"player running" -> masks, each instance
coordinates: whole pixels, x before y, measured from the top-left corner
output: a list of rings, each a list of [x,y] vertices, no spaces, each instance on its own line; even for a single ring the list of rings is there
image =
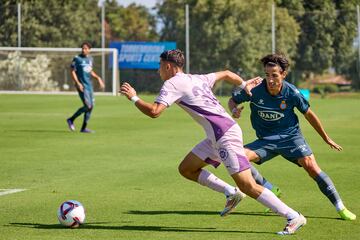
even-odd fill
[[[250,164],[244,152],[241,129],[221,105],[211,90],[215,83],[219,81],[225,81],[242,87],[250,94],[250,89],[259,82],[260,78],[249,80],[247,84],[237,75],[229,71],[224,71],[202,75],[184,74],[183,67],[185,62],[183,53],[179,50],[164,51],[160,56],[160,63],[159,74],[164,83],[154,103],[148,103],[138,97],[134,88],[129,83],[124,83],[121,87],[121,93],[134,102],[136,107],[144,114],[153,118],[159,117],[165,109],[175,103],[185,111],[204,128],[207,137],[189,152],[179,166],[179,171],[181,175],[188,179],[199,183],[211,189],[222,193],[234,199],[234,195],[239,195],[239,190],[232,187],[211,173],[202,168],[209,164],[217,167],[222,161],[238,187],[243,192],[287,219],[286,228],[278,234],[292,234],[302,226],[306,224],[306,218],[289,207],[279,199],[269,190],[257,184],[251,175]]]
[[[93,131],[87,128],[87,124],[90,118],[91,113],[93,109],[94,104],[93,95],[93,87],[91,79],[91,76],[97,79],[101,89],[104,89],[104,83],[100,77],[93,71],[93,57],[89,56],[91,47],[91,43],[85,42],[81,44],[82,53],[75,57],[72,62],[71,67],[71,75],[80,98],[84,105],[76,111],[71,117],[66,120],[68,126],[71,131],[75,131],[74,120],[79,116],[84,113],[84,118],[82,126],[80,132],[85,133],[92,133]]]
[[[245,152],[250,161],[261,164],[279,155],[291,162],[304,168],[307,173],[314,179],[321,191],[330,200],[343,220],[355,220],[357,216],[346,208],[330,177],[318,166],[313,153],[310,147],[305,140],[300,130],[298,118],[293,109],[296,108],[304,115],[306,119],[328,145],[333,149],[341,151],[342,147],[333,141],[327,134],[316,114],[311,110],[308,102],[296,88],[296,87],[284,80],[288,72],[289,63],[286,57],[280,54],[270,54],[261,59],[264,67],[266,78],[261,84],[252,89],[252,96],[241,90],[234,92],[228,103],[229,107],[235,118],[239,118],[243,107],[238,105],[244,102],[250,102],[251,116],[251,122],[258,139],[251,143],[245,145]],[[252,172],[257,183],[272,190],[272,184],[265,179],[253,167]],[[276,187],[274,192],[280,193]]]

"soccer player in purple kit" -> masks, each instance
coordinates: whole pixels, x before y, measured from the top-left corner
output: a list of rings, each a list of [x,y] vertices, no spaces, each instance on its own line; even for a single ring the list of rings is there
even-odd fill
[[[232,200],[241,195],[239,191],[203,168],[209,164],[216,167],[222,162],[226,166],[227,170],[241,191],[287,219],[287,223],[283,231],[277,233],[283,235],[292,234],[306,223],[305,217],[292,209],[275,196],[273,192],[257,184],[251,175],[250,164],[244,152],[241,129],[221,105],[212,92],[212,88],[217,81],[225,81],[242,87],[248,93],[261,79],[255,78],[245,82],[237,75],[229,71],[223,71],[202,75],[184,74],[183,67],[185,62],[183,52],[177,49],[163,52],[160,56],[160,66],[159,71],[160,77],[164,82],[159,94],[154,103],[148,103],[138,97],[134,88],[129,83],[124,83],[119,90],[144,114],[153,118],[159,117],[165,109],[175,103],[185,111],[204,128],[207,137],[189,152],[179,166],[179,172],[186,178],[226,195],[228,200],[222,215],[227,215],[237,203]]]
[[[291,84],[285,81],[286,76],[288,72],[289,63],[286,57],[281,54],[271,54],[262,58],[261,61],[264,67],[266,78],[263,82],[251,90],[252,96],[241,90],[235,91],[229,101],[228,105],[235,118],[239,118],[243,106],[239,105],[245,102],[250,102],[251,116],[251,122],[258,139],[246,145],[245,150],[246,155],[250,161],[261,164],[279,155],[291,162],[299,166],[303,167],[310,177],[314,179],[322,193],[327,197],[334,206],[341,218],[345,220],[355,220],[357,216],[346,208],[330,177],[318,166],[313,153],[302,134],[300,128],[298,118],[293,109],[296,108],[303,114],[305,118],[329,146],[333,149],[341,151],[342,147],[335,142],[329,137],[316,114],[310,109],[310,105],[301,93]],[[261,176],[261,174],[254,168],[252,168],[252,173],[257,183],[271,190],[276,193],[271,183]]]

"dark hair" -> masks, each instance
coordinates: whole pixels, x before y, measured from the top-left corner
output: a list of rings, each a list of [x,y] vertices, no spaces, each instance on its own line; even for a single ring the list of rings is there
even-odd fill
[[[92,47],[91,43],[90,43],[86,41],[81,44],[81,47],[82,49],[85,44],[90,50]]]
[[[283,71],[287,71],[288,68],[290,64],[285,55],[281,54],[282,53],[278,54],[278,53],[276,54],[270,54],[264,57],[260,60],[263,64],[264,67],[269,66],[273,67],[275,66],[279,66],[282,70]]]
[[[173,49],[175,50],[168,50],[161,53],[160,58],[164,61],[166,61],[174,63],[179,67],[182,68],[184,67],[185,61],[184,55],[182,51],[178,49]]]

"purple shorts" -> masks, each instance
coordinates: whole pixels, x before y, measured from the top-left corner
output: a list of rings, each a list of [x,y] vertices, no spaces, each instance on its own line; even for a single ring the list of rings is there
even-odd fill
[[[207,163],[212,165],[216,168],[223,162],[225,166],[230,175],[243,171],[250,168],[250,164],[245,154],[243,145],[242,136],[242,132],[239,126],[235,124],[216,142],[208,138],[204,140],[195,146],[192,150],[192,152]]]

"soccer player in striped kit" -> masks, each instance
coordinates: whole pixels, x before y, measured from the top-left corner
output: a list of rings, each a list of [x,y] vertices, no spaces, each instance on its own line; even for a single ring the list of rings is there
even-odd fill
[[[131,100],[142,113],[155,119],[167,108],[175,103],[185,111],[197,122],[203,127],[206,133],[206,138],[193,148],[179,165],[179,171],[182,176],[218,192],[223,193],[227,196],[227,203],[221,215],[225,216],[232,210],[245,194],[255,199],[275,212],[287,219],[287,223],[283,231],[277,232],[283,235],[292,234],[307,222],[304,216],[289,207],[279,199],[271,191],[256,183],[251,174],[250,164],[244,152],[241,129],[221,105],[211,90],[215,83],[219,81],[226,81],[240,86],[251,95],[250,90],[262,79],[256,78],[245,82],[237,75],[229,71],[223,71],[202,75],[184,74],[183,67],[185,62],[183,53],[179,50],[164,51],[160,56],[160,63],[159,74],[164,83],[154,103],[148,103],[138,97],[134,88],[129,83],[124,83],[121,87],[121,93]],[[231,186],[203,168],[209,164],[216,166],[223,162],[229,173],[242,193],[238,189]]]

